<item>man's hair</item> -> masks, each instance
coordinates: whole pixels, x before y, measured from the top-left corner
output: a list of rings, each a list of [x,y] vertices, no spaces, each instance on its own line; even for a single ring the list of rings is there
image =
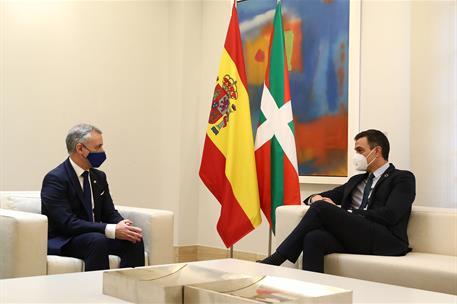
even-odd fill
[[[84,143],[88,141],[91,137],[91,132],[94,131],[102,135],[102,131],[96,127],[89,124],[82,123],[77,125],[76,125],[69,130],[67,135],[66,138],[66,144],[67,150],[69,154],[75,152],[76,148],[77,143]]]
[[[380,146],[382,150],[382,155],[385,160],[388,160],[389,153],[390,149],[390,145],[388,139],[383,132],[373,129],[368,129],[370,130],[363,131],[356,135],[354,139],[355,140],[357,140],[366,136],[368,144],[372,150],[375,146]]]

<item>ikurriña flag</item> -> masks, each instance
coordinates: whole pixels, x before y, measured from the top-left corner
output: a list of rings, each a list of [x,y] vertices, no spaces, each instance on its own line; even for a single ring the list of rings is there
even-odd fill
[[[251,231],[261,223],[260,207],[254,151],[254,142],[252,132],[249,101],[241,38],[236,7],[234,3],[223,51],[211,106],[199,175],[206,186],[218,200],[221,206],[220,216],[217,225],[217,230],[226,247],[231,246]]]
[[[281,8],[281,1],[277,2],[274,23],[270,39],[270,50],[261,102],[261,110],[255,143],[255,154],[258,178],[261,209],[268,220],[273,231],[275,231],[275,209],[279,206],[284,205],[301,204],[297,164],[297,160],[291,99],[287,66]]]

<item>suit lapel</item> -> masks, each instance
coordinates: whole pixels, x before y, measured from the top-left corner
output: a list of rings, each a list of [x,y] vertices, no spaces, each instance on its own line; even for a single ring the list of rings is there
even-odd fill
[[[90,215],[91,210],[88,210],[84,203],[84,196],[83,191],[81,187],[81,185],[75,171],[70,162],[68,158],[66,158],[68,159],[64,162],[66,171],[69,178],[70,182],[75,190],[76,193],[80,201],[81,205],[86,212],[89,217],[90,219],[91,217],[91,213]]]
[[[101,213],[101,209],[100,196],[101,189],[100,187],[101,185],[98,179],[98,177],[94,172],[93,170],[90,170],[90,177],[93,196],[94,202],[94,216],[96,221],[98,221]]]
[[[395,168],[393,164],[390,164],[388,168],[386,170],[381,176],[373,189],[368,202],[367,209],[370,208],[371,205],[373,200],[371,199],[374,197],[377,190],[382,183],[391,176],[391,174],[394,170]]]
[[[360,174],[355,176],[349,180],[347,186],[345,190],[345,194],[343,200],[344,204],[342,207],[346,209],[347,209],[351,208],[352,202],[352,193],[356,186],[360,183],[367,177],[368,173],[364,173],[366,174]]]

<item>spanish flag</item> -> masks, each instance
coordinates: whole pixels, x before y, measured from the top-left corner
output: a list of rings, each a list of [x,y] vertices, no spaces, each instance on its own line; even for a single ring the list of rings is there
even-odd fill
[[[240,32],[236,7],[234,3],[219,70],[212,101],[199,175],[206,186],[221,204],[221,211],[217,226],[217,230],[226,247],[230,247],[260,224],[261,218],[253,140],[247,84]]]

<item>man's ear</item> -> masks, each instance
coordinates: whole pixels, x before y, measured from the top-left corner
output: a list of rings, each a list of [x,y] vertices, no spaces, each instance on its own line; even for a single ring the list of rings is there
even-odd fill
[[[381,146],[377,146],[375,147],[376,151],[375,153],[377,153],[377,156],[382,157],[383,157],[382,154],[382,148]]]
[[[76,152],[82,152],[84,147],[81,143],[77,143],[79,144],[76,144],[75,149]]]

